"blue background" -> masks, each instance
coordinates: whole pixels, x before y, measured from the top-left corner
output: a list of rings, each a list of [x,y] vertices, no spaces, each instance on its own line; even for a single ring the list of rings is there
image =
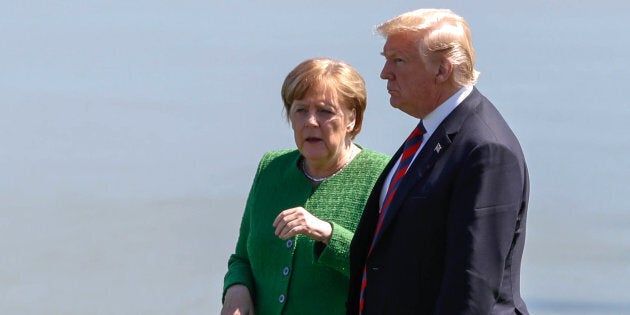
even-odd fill
[[[364,75],[368,88],[368,105],[364,127],[356,142],[371,149],[393,154],[416,122],[389,105],[384,81],[379,79],[383,39],[372,33],[374,26],[394,16],[419,7],[448,7],[465,17],[470,24],[477,53],[477,68],[482,73],[477,87],[500,109],[521,141],[531,172],[531,202],[522,276],[522,292],[533,314],[630,314],[630,158],[630,108],[628,102],[630,1],[533,1],[510,3],[502,1],[256,1],[68,1],[5,1],[0,4],[0,280],[0,314],[217,314],[227,259],[234,246],[246,195],[259,158],[265,151],[294,147],[292,131],[283,116],[279,89],[285,75],[301,60],[324,55],[348,61]]]

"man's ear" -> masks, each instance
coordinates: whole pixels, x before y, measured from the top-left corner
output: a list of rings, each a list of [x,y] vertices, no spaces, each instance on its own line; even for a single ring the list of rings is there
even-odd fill
[[[443,83],[449,80],[453,72],[453,68],[454,68],[451,62],[445,58],[440,62],[440,64],[437,70],[436,77],[436,83]]]

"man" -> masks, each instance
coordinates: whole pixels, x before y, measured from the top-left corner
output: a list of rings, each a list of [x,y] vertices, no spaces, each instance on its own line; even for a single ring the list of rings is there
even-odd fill
[[[377,32],[387,39],[382,53],[386,60],[380,77],[386,80],[392,106],[420,120],[418,127],[394,156],[374,187],[352,242],[350,251],[351,269],[350,289],[347,304],[347,314],[529,314],[519,292],[520,268],[524,245],[526,216],[529,190],[528,173],[519,142],[496,108],[474,87],[478,74],[474,67],[475,56],[467,23],[459,16],[448,10],[423,9],[406,13],[377,26]]]

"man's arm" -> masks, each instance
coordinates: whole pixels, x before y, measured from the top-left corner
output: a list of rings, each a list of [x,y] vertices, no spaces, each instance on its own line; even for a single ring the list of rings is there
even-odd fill
[[[445,267],[440,293],[436,306],[436,314],[486,314],[490,312],[498,295],[506,263],[513,240],[519,211],[521,206],[525,179],[522,160],[506,146],[494,143],[477,147],[470,154],[457,177],[451,199],[451,206],[448,210]]]

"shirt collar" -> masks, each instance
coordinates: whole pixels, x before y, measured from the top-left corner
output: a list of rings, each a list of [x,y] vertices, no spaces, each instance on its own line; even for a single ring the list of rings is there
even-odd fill
[[[427,115],[422,121],[425,128],[429,136],[434,132],[445,118],[471,93],[473,89],[472,85],[468,86],[465,86],[460,89],[432,112]]]

